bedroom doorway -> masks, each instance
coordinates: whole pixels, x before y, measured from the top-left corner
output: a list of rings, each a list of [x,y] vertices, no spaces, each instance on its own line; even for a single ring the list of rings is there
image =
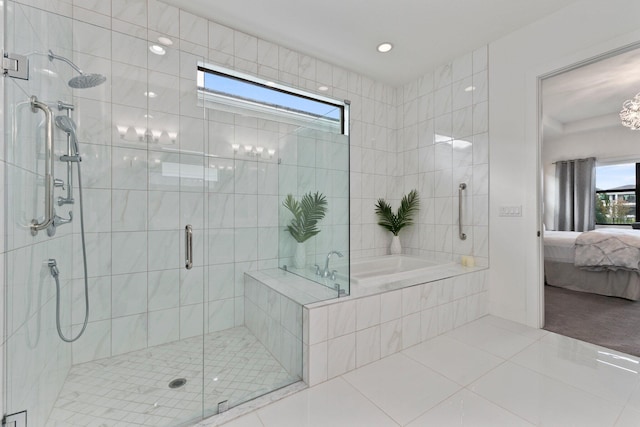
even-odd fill
[[[619,50],[562,70],[541,79],[540,89],[541,115],[541,187],[544,252],[544,329],[640,357],[640,274],[638,267],[640,248],[640,230],[633,230],[633,225],[638,219],[636,203],[640,186],[640,116],[636,126],[632,110],[623,125],[620,113],[625,101],[630,100],[630,108],[640,110],[640,94],[634,99],[640,92],[640,46]],[[625,259],[616,254],[597,259],[592,251],[597,245],[606,246],[613,243],[628,246],[621,248],[630,255]]]

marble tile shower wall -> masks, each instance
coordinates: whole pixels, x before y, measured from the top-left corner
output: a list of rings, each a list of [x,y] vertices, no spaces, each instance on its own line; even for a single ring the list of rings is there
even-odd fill
[[[488,265],[488,103],[487,50],[485,46],[443,65],[398,89],[398,136],[398,166],[395,172],[402,190],[393,194],[405,194],[412,189],[419,189],[422,204],[416,224],[417,232],[403,234],[403,244],[410,253],[446,260],[450,259],[459,260],[461,255],[474,255],[479,265]],[[458,239],[458,185],[463,182],[467,184],[463,200],[463,230],[467,236],[466,240]]]
[[[87,238],[89,256],[91,317],[87,332],[73,347],[73,364],[90,361],[245,323],[243,272],[277,265],[278,158],[255,160],[233,153],[231,142],[276,145],[293,129],[276,123],[198,108],[195,87],[195,64],[201,60],[315,91],[319,85],[329,86],[329,97],[351,100],[351,202],[360,207],[360,198],[387,197],[388,179],[395,167],[395,89],[363,76],[210,21],[154,0],[105,1],[77,0],[71,3],[60,1],[37,2],[36,6],[73,19],[73,60],[86,69],[107,75],[107,84],[74,93],[75,113],[82,148]],[[360,213],[352,214],[352,248],[356,256],[385,251],[386,243],[374,241],[371,223],[363,230]],[[73,323],[76,331],[82,323],[82,268],[78,223],[74,225]],[[208,234],[195,236],[196,267],[188,272],[182,268],[182,228],[187,222]],[[218,181],[209,181],[204,187],[196,180],[171,176],[170,166],[192,171],[203,166],[217,168]],[[173,39],[164,56],[153,55],[147,48],[161,35]],[[139,136],[138,131],[147,129],[158,133]],[[345,229],[343,222],[335,218],[332,224]],[[176,131],[175,142],[169,135]]]

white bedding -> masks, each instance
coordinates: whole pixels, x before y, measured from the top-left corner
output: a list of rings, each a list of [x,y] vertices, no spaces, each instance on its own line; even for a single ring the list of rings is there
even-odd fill
[[[545,260],[560,262],[571,263],[575,263],[575,245],[577,237],[583,232],[559,231],[554,231],[544,230],[544,256]],[[636,230],[616,228],[600,228],[592,231],[594,232],[617,236],[632,236],[636,238],[640,236],[640,231]]]
[[[575,256],[575,242],[578,236],[582,232],[554,231],[548,231],[544,231],[544,259],[546,260],[573,264]]]
[[[579,291],[624,298],[636,301],[640,301],[640,272],[620,269],[615,270],[591,271],[575,266],[576,240],[582,232],[544,231],[544,249],[545,283],[550,285]],[[622,234],[629,230],[606,228],[597,231],[612,234]]]
[[[578,267],[594,271],[613,270],[622,269],[636,272],[640,271],[640,231],[636,230],[612,229],[600,229],[582,233],[576,240],[575,265]]]

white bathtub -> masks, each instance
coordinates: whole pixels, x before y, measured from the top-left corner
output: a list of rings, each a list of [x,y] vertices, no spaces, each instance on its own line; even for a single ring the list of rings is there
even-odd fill
[[[392,286],[393,288],[413,285],[439,279],[461,273],[461,265],[448,261],[443,262],[404,255],[387,255],[376,257],[351,260],[350,277],[352,294],[369,293],[370,288],[378,288],[383,289]]]

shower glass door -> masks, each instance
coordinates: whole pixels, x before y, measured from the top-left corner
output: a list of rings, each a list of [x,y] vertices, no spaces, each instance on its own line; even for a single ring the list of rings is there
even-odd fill
[[[63,334],[71,335],[72,312],[71,307],[74,265],[72,260],[74,239],[71,226],[61,227],[55,237],[49,238],[45,229],[32,236],[30,230],[32,220],[42,221],[44,217],[45,176],[45,114],[40,110],[32,110],[30,99],[34,95],[39,102],[50,103],[57,100],[70,100],[72,92],[65,82],[72,76],[69,69],[51,67],[46,54],[48,48],[65,56],[71,56],[72,27],[70,19],[11,2],[5,2],[5,51],[27,56],[30,62],[29,81],[9,78],[3,79],[5,93],[4,106],[6,177],[6,191],[3,202],[6,206],[5,261],[6,268],[5,299],[5,358],[4,409],[7,414],[27,410],[30,425],[45,425],[72,364],[72,345],[60,340],[56,327],[56,317],[59,316]],[[47,264],[49,259],[55,259],[59,272],[61,312],[56,313],[56,286]],[[55,165],[55,176],[63,177],[63,168]],[[33,30],[36,28],[46,29],[44,34]],[[56,131],[56,135],[61,142],[64,138]],[[67,216],[65,210],[60,210],[61,216]]]
[[[253,281],[250,292],[245,292],[245,273],[262,269],[278,275],[281,230],[278,216],[283,194],[279,188],[279,161],[285,154],[279,143],[296,129],[278,119],[216,109],[201,102],[196,74],[205,59],[207,37],[198,45],[170,34],[159,34],[145,24],[161,16],[164,22],[205,21],[157,2],[148,2],[145,19],[140,19],[140,2],[71,2],[52,0],[31,5],[4,0],[4,51],[29,58],[30,80],[3,79],[6,188],[3,201],[6,213],[4,240],[5,284],[5,354],[4,411],[8,414],[27,411],[30,426],[144,425],[153,427],[186,425],[302,379],[302,302]],[[348,216],[336,212],[348,210],[347,199],[325,186],[325,178],[348,190],[348,173],[318,175],[317,189],[329,197],[331,224],[346,230]],[[48,187],[57,227],[31,235],[32,221],[44,222]],[[333,238],[314,253],[333,249],[348,253],[348,236],[343,244]],[[53,130],[54,154],[48,157],[46,139],[49,123]],[[328,136],[331,149],[346,155],[346,146]],[[328,160],[319,141],[326,137],[316,135],[319,156]],[[348,165],[348,161],[331,162],[327,170]],[[47,174],[48,158],[53,158],[53,173]],[[74,14],[90,3],[95,10]],[[327,228],[321,236],[334,236]]]
[[[7,415],[27,410],[29,426],[145,425],[150,426],[177,426],[201,419],[208,411],[204,401],[204,342],[208,320],[206,295],[207,255],[206,189],[213,176],[205,151],[206,119],[204,108],[197,106],[195,64],[200,58],[184,54],[176,46],[166,46],[162,57],[148,50],[149,40],[70,19],[71,7],[50,11],[5,0],[5,51],[28,56],[30,80],[3,79],[6,175],[5,290],[5,357],[4,410]],[[59,157],[68,154],[67,138],[72,135],[54,124],[54,146],[54,209],[62,221],[51,236],[44,229],[31,236],[31,220],[43,221],[45,212],[46,116],[41,110],[32,110],[32,95],[51,110],[52,118],[69,115],[75,124],[81,160],[81,176],[72,161],[71,183],[66,163]],[[104,75],[107,81],[95,87],[72,89],[67,82],[79,76],[71,64],[83,70]],[[85,311],[85,282],[80,204],[84,216],[89,310]],[[186,226],[192,230],[192,268],[186,269]],[[58,333],[57,322],[63,337],[74,338],[83,330],[85,314],[89,315],[86,328],[74,343],[65,342]],[[74,202],[58,205],[58,197],[66,197],[70,183]],[[191,76],[179,66],[191,61],[194,66]],[[56,262],[59,290],[50,264]],[[82,177],[82,198],[77,188]],[[49,50],[61,59],[50,59]]]

